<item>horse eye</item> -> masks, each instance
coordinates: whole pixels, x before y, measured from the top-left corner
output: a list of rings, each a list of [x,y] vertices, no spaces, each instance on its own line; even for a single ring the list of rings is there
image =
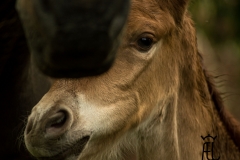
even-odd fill
[[[151,38],[146,37],[142,37],[138,39],[137,41],[137,45],[138,47],[137,48],[141,51],[145,51],[143,52],[150,50],[153,44],[153,39]]]

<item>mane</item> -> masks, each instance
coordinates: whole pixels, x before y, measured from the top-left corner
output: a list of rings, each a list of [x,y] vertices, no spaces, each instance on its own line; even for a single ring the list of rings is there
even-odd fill
[[[209,92],[211,96],[211,98],[219,114],[220,118],[222,121],[231,138],[232,138],[236,146],[237,146],[239,150],[240,152],[240,124],[226,109],[223,103],[223,102],[222,98],[220,94],[217,90],[215,84],[214,86],[213,77],[209,75],[205,69],[203,69],[204,74],[207,84]],[[202,60],[203,59],[200,53],[198,51],[198,53]]]

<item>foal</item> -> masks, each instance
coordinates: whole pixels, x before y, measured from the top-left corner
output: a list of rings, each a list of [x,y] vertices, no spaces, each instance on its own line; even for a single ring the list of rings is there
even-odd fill
[[[132,0],[130,15],[123,34],[114,65],[108,72],[98,76],[75,79],[55,79],[50,90],[34,108],[28,119],[28,123],[25,132],[25,143],[31,154],[41,160],[58,160],[62,159],[75,160],[119,160],[123,159],[152,160],[203,160],[211,159],[232,160],[240,159],[240,138],[239,124],[227,114],[222,105],[221,99],[211,82],[211,78],[206,73],[202,66],[202,59],[197,49],[196,35],[192,20],[186,11],[188,0]]]

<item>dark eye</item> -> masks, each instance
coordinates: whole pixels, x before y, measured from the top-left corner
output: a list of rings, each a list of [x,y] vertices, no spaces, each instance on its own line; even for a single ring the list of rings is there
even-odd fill
[[[137,46],[138,50],[142,51],[146,51],[150,50],[153,44],[153,39],[151,38],[146,37],[142,37],[138,39],[137,42]]]

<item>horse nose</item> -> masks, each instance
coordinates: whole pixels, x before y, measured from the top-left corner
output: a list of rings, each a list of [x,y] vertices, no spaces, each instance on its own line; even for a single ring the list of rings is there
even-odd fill
[[[56,139],[62,136],[70,127],[72,123],[72,118],[70,112],[67,110],[62,110],[54,111],[55,110],[47,112],[40,118],[37,116],[33,116],[29,118],[26,128],[25,132],[25,136],[38,135],[43,135],[45,139]]]

